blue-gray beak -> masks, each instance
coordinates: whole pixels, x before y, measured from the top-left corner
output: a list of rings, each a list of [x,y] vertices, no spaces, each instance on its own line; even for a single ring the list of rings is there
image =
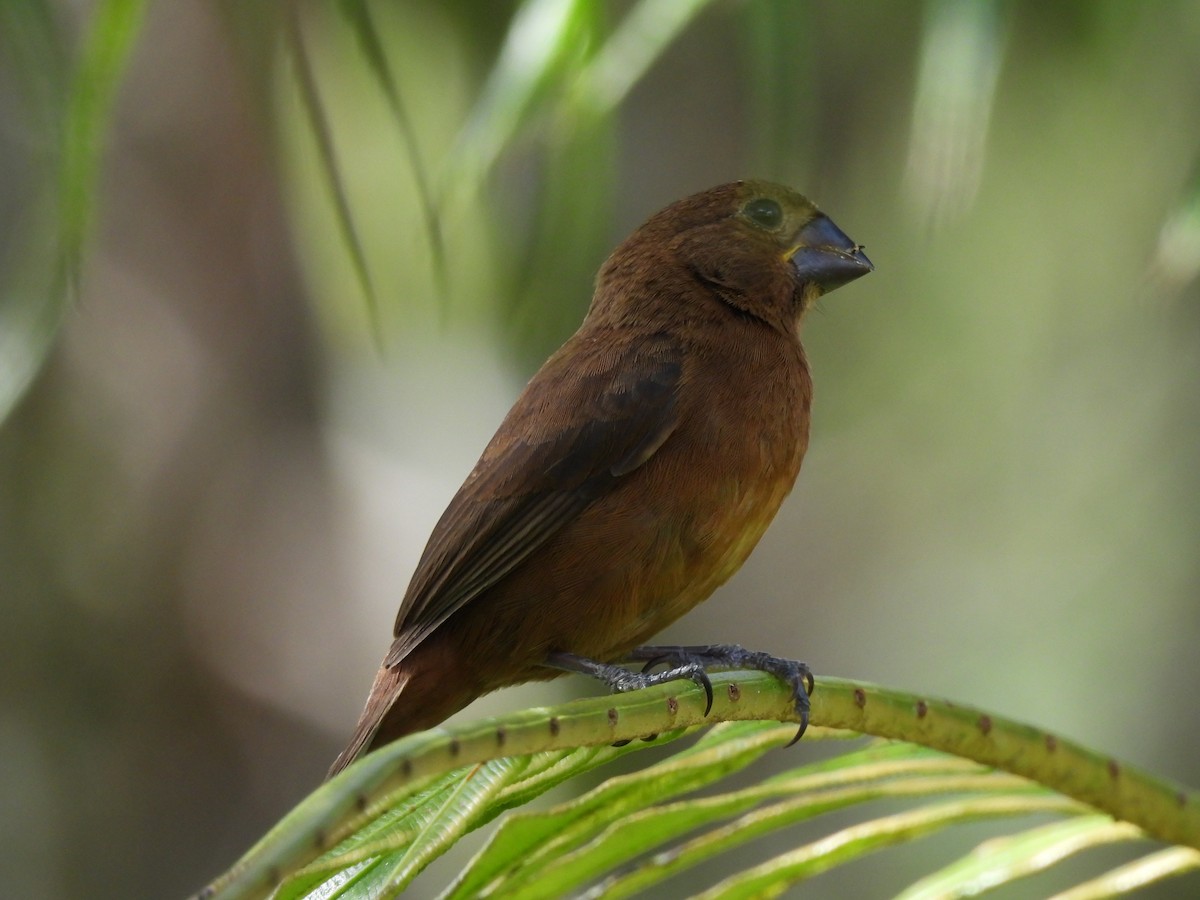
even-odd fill
[[[816,284],[826,293],[872,271],[873,265],[863,252],[862,247],[852,241],[825,215],[819,214],[795,235],[790,260],[798,279],[802,282]]]

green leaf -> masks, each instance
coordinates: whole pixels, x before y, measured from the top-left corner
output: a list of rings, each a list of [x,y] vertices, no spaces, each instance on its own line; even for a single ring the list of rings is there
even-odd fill
[[[750,789],[679,805],[678,809],[660,809],[640,814],[621,824],[621,837],[628,828],[631,836],[643,822],[661,837],[679,835],[738,813],[739,817],[699,835],[599,885],[591,896],[611,898],[629,896],[737,846],[822,814],[879,799],[971,791],[1035,793],[1038,789],[1023,780],[988,772],[915,777],[896,767],[875,765],[860,759],[834,770],[838,777],[831,779],[826,774],[796,777],[780,783],[776,778]],[[900,743],[896,748],[911,755],[920,749]],[[757,808],[764,800],[778,796],[790,798]],[[954,768],[957,761],[944,758],[947,768]],[[610,859],[608,869],[625,860]],[[644,835],[642,849],[650,838]],[[661,821],[671,815],[674,822]]]
[[[1200,851],[1187,847],[1169,847],[1113,869],[1101,876],[1078,885],[1074,888],[1058,894],[1053,900],[1098,900],[1123,894],[1167,878],[1200,870]]]
[[[1144,839],[1144,832],[1129,823],[1116,822],[1109,816],[1083,816],[1076,819],[1054,823],[1005,838],[994,839],[982,844],[967,856],[916,883],[899,895],[897,900],[921,900],[974,896],[997,884],[1010,882],[1056,864],[1068,856],[1089,848],[1112,842]]]
[[[512,18],[505,41],[470,120],[466,125],[444,173],[444,194],[455,196],[472,195],[483,181],[500,155],[534,116],[556,84],[571,81],[581,59],[591,52],[592,20],[595,14],[591,4],[582,0],[523,0]]]
[[[510,757],[490,761],[474,768],[447,798],[397,859],[382,867],[365,883],[375,896],[405,888],[419,872],[473,826],[485,804],[494,798],[529,763],[525,757]]]
[[[380,37],[370,13],[370,6],[367,0],[341,0],[340,8],[353,30],[368,66],[385,96],[399,130],[413,173],[432,260],[432,269],[439,294],[444,302],[447,295],[446,256],[442,225],[428,169],[421,153],[414,125],[403,101]]]
[[[789,740],[776,729],[737,729],[742,735],[730,734],[725,726],[717,726],[707,739],[659,764],[628,775],[615,777],[583,796],[542,813],[511,816],[471,864],[471,877],[458,882],[449,896],[465,898],[480,895],[484,885],[503,877],[505,890],[514,890],[534,877],[540,884],[550,884],[543,862],[580,846],[602,829],[649,804],[699,788],[745,767],[772,747]],[[532,874],[522,878],[521,870]]]
[[[840,862],[899,843],[926,836],[951,825],[1040,812],[1070,813],[1077,811],[1078,805],[1064,798],[1051,795],[1038,798],[1002,795],[941,802],[908,812],[884,817],[842,830],[724,880],[699,896],[705,900],[770,897],[777,896],[790,886],[832,867]]]
[[[286,32],[301,103],[309,121],[318,152],[321,169],[327,181],[331,198],[334,204],[335,216],[355,274],[367,303],[372,333],[381,348],[383,338],[379,306],[363,246],[353,215],[338,161],[333,133],[322,102],[315,72],[304,39],[301,6],[293,3],[286,15],[288,28]]]
[[[571,104],[593,116],[610,116],[633,87],[688,25],[710,4],[713,0],[643,0],[631,9],[601,48],[581,71],[574,85]]]
[[[108,127],[114,98],[144,13],[145,0],[103,0],[96,5],[84,37],[80,59],[68,80],[57,73],[66,67],[63,35],[57,30],[51,10],[46,3],[0,3],[0,34],[17,67],[25,90],[31,125],[43,132],[41,141],[55,148],[55,160],[41,171],[38,160],[30,160],[27,182],[35,185],[3,260],[0,288],[0,421],[6,418],[40,369],[56,337],[65,313],[78,293],[80,272],[95,212],[98,174],[104,155],[103,135]]]
[[[306,896],[311,889],[327,881],[339,871],[352,870],[356,881],[380,863],[382,854],[404,850],[424,830],[469,773],[469,769],[460,769],[439,777],[426,787],[416,792],[405,792],[400,796],[377,805],[384,811],[314,862],[297,872],[276,894],[276,900]],[[342,881],[340,887],[347,887],[350,881]],[[370,817],[372,810],[364,810]]]
[[[62,247],[68,283],[77,282],[83,252],[94,214],[97,177],[103,155],[103,135],[108,126],[112,105],[135,38],[140,30],[146,5],[145,0],[102,0],[96,6],[68,99],[59,184]]]
[[[981,182],[989,122],[1005,45],[1005,29],[1000,8],[990,0],[967,3],[939,0],[929,4],[914,103],[905,182],[910,200],[922,218],[938,226],[953,223],[970,209]]]

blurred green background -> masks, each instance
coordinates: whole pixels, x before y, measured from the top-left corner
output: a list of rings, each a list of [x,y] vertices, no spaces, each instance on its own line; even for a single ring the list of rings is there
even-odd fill
[[[1045,726],[1172,778],[1200,784],[1200,288],[1200,5],[1193,2],[976,2],[421,0],[274,5],[180,0],[164,3],[0,3],[0,884],[8,897],[170,897],[199,888],[316,785],[352,727],[427,533],[529,374],[578,325],[606,251],[653,210],[694,191],[746,176],[786,181],[812,197],[870,253],[878,271],[825,300],[804,331],[818,390],[811,447],[795,492],[742,573],[663,636],[670,643],[733,642],[807,660],[815,670],[953,698]],[[803,896],[882,896],[953,853],[889,851]],[[510,710],[595,689],[572,678],[487,697],[464,715]]]

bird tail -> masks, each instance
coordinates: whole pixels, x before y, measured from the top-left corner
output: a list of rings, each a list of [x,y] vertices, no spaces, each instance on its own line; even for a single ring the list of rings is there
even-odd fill
[[[326,781],[332,778],[374,746],[374,741],[386,716],[409,680],[409,673],[384,665],[378,672],[350,742],[333,763],[326,776]]]

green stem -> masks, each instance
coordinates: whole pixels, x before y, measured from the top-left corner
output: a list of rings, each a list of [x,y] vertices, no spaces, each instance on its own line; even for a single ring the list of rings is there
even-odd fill
[[[813,698],[813,722],[911,742],[964,757],[1029,779],[1142,828],[1150,837],[1200,849],[1200,793],[1031,726],[946,701],[928,700],[907,693],[840,679],[822,678]]]
[[[736,720],[797,721],[789,688],[767,674],[728,671],[711,676],[715,695],[712,712],[705,718],[703,690],[689,682],[671,683],[618,696],[598,697],[410,735],[372,753],[320,788],[293,810],[229,871],[196,897],[226,900],[263,897],[287,874],[315,858],[373,819],[391,797],[453,770],[498,758],[590,746],[601,746],[654,734],[678,736],[679,729]],[[968,707],[858,682],[820,677],[812,698],[811,725],[838,728],[915,743],[961,756],[1030,779],[1137,826],[1155,838],[1200,849],[1200,795],[1041,730]]]

